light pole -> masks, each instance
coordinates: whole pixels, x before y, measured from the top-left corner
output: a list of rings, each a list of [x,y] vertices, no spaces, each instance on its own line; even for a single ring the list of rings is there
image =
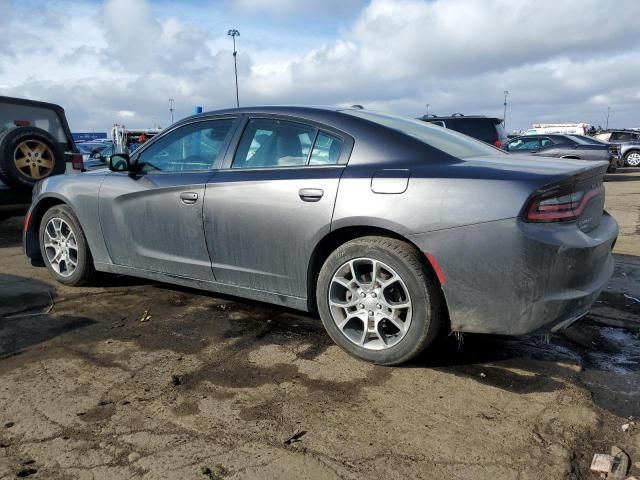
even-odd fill
[[[507,104],[507,97],[510,91],[506,90],[504,92],[504,104],[503,121],[503,125],[506,131],[506,124]]]
[[[235,75],[236,97],[237,106],[239,109],[239,102],[238,83],[237,64],[237,60],[236,41],[235,43],[236,36],[240,36],[240,32],[236,29],[228,29],[228,35],[232,37],[233,41],[233,47],[234,67]]]
[[[169,98],[168,100],[169,104],[169,108],[171,120],[171,124],[175,123],[174,122],[174,114],[173,116],[174,108],[174,100],[173,98]]]
[[[606,125],[605,130],[608,130],[609,120],[611,107],[609,106],[608,105],[607,110]]]

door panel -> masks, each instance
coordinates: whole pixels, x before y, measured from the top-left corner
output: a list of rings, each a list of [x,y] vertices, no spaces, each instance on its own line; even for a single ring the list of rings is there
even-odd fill
[[[178,126],[157,138],[135,155],[131,162],[136,166],[136,173],[112,173],[104,180],[100,193],[100,214],[103,233],[113,263],[120,265],[210,281],[214,280],[203,230],[202,211],[206,184],[223,157],[234,131],[236,122],[234,118],[200,119]]]
[[[202,228],[202,208],[206,182],[212,175],[211,171],[175,174],[150,174],[135,179],[126,174],[112,173],[103,183],[100,195],[100,211],[103,234],[112,260],[114,264],[207,280],[214,280]],[[185,202],[185,195],[191,198]]]
[[[329,232],[339,180],[343,169],[338,166],[251,170],[226,170],[217,172],[207,185],[204,206],[204,229],[216,281],[299,297],[306,297],[307,266],[312,252],[318,240]]]

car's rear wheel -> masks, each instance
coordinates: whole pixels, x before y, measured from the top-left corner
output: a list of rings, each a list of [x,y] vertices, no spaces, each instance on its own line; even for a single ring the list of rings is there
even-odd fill
[[[63,284],[76,286],[88,283],[95,273],[93,261],[85,236],[73,211],[67,205],[57,205],[46,211],[42,219],[39,232],[40,246],[43,260],[49,271],[56,280]]]
[[[442,320],[441,305],[441,293],[419,253],[411,245],[399,240],[382,237],[363,237],[345,243],[329,255],[320,272],[318,279],[316,297],[318,308],[323,324],[333,340],[349,353],[359,358],[380,364],[391,365],[406,362],[428,347],[436,337]]]
[[[627,152],[624,158],[624,162],[626,166],[635,167],[640,166],[640,151],[629,151],[631,152]]]

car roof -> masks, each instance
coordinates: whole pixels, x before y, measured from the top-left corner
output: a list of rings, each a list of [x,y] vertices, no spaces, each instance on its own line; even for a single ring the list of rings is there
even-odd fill
[[[306,120],[323,124],[336,128],[341,129],[346,126],[362,125],[362,123],[367,121],[352,115],[345,114],[351,111],[361,111],[364,109],[356,108],[329,106],[298,106],[275,105],[271,106],[250,106],[238,108],[232,108],[203,112],[182,119],[171,126],[173,127],[196,120],[210,117],[231,115],[238,114],[255,114],[278,115],[295,117],[297,119]]]
[[[538,138],[542,137],[547,138],[562,138],[571,140],[572,135],[573,136],[577,136],[578,135],[562,134],[544,134],[539,134],[522,135],[515,137],[511,140],[527,138]]]

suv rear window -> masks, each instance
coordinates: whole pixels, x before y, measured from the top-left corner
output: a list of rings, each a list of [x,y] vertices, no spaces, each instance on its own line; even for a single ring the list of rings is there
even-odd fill
[[[30,105],[6,104],[0,108],[0,131],[16,126],[18,123],[22,125],[36,127],[44,130],[51,134],[61,143],[66,143],[67,139],[59,115],[53,110]]]
[[[480,141],[452,130],[434,125],[425,122],[381,113],[359,110],[344,110],[343,113],[358,117],[401,132],[450,155],[459,158],[496,155],[507,155],[507,154]]]
[[[453,121],[454,125],[450,127],[462,133],[487,142],[493,142],[498,138],[494,124],[491,119],[466,119],[458,118]]]

